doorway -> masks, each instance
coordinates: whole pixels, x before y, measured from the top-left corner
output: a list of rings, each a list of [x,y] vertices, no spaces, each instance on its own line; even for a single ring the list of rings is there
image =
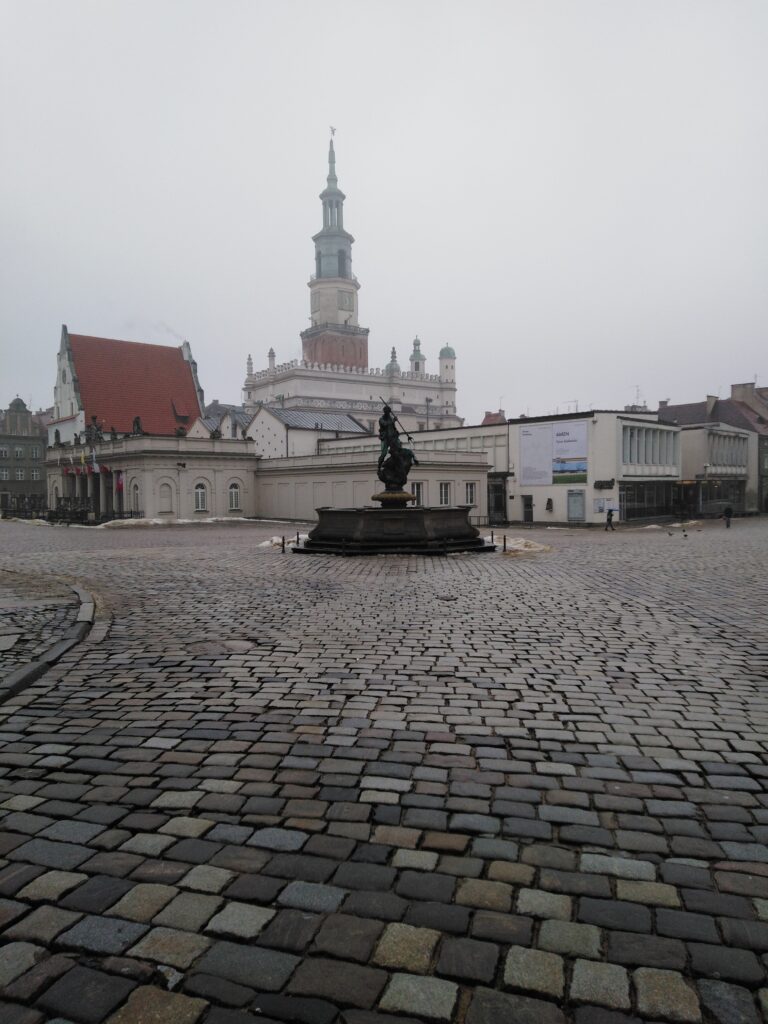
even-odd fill
[[[523,523],[533,523],[533,495],[522,495],[521,497],[523,509]]]
[[[488,482],[488,505],[489,525],[502,525],[507,522],[506,509],[506,481],[505,477],[489,477]]]

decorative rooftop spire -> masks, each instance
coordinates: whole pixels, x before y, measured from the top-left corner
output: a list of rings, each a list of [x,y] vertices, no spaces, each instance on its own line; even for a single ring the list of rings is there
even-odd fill
[[[332,133],[332,136],[330,140],[328,157],[329,169],[327,180],[328,188],[331,189],[336,189],[338,185],[335,166],[335,154],[333,140],[333,134],[335,134],[335,129],[331,129]]]

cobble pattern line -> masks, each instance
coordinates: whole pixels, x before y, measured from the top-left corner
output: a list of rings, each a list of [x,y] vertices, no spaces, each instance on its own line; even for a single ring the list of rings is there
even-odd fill
[[[20,558],[42,589],[56,576],[76,578],[99,598],[103,624],[27,690],[0,708],[0,1020],[16,1022],[247,1024],[255,1021],[356,1024],[416,1021],[590,1024],[672,1021],[724,1024],[768,1020],[768,645],[766,638],[768,523],[755,520],[686,530],[540,531],[551,552],[534,556],[297,558],[257,546],[275,527],[70,531],[1,524],[0,568],[13,569]]]
[[[62,582],[14,570],[6,569],[0,573],[0,681],[16,669],[34,660],[47,650],[73,626],[77,618],[79,602],[72,589]]]

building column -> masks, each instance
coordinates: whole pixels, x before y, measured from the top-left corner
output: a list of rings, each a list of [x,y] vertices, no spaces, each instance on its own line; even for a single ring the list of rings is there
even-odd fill
[[[108,513],[106,496],[107,494],[107,487],[104,472],[99,472],[99,508],[100,516],[104,516]]]

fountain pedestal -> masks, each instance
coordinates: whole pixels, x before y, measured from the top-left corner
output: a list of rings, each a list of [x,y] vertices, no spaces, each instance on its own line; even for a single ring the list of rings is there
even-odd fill
[[[317,508],[318,523],[311,531],[306,542],[291,549],[297,553],[328,553],[346,555],[379,554],[412,554],[441,555],[456,552],[482,552],[495,550],[495,546],[485,544],[478,531],[469,521],[470,506],[408,507],[408,502],[415,500],[414,495],[402,492],[385,492],[387,499],[382,501],[382,507],[340,508]],[[385,495],[376,495],[375,500],[382,500]]]

